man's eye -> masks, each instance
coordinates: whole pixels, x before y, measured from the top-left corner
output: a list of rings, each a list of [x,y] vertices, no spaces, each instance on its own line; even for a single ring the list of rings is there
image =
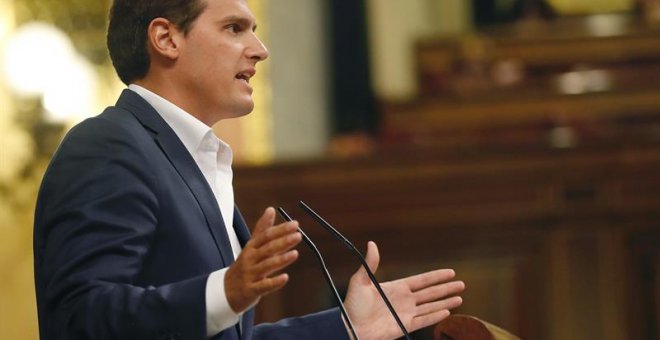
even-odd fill
[[[242,30],[241,29],[240,25],[236,24],[230,24],[232,25],[228,25],[227,28],[234,33],[238,33]]]

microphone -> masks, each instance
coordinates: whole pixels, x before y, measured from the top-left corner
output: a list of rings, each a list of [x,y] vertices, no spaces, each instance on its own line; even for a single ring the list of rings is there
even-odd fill
[[[346,311],[342,300],[340,296],[325,264],[325,262],[320,252],[316,246],[299,226],[298,232],[300,232],[305,243],[306,243],[316,256],[323,270],[324,276],[328,285],[330,286],[338,302],[340,310],[345,319],[347,323],[354,340],[360,340],[354,329],[353,324]],[[277,210],[280,215],[284,220],[288,221],[292,221],[292,218],[287,214],[283,208],[279,207],[278,206]]]
[[[370,280],[377,290],[402,332],[406,339],[411,340],[410,334],[407,331],[401,320],[383,291],[379,283],[370,269],[365,259],[358,249],[344,236],[327,222],[306,204],[302,201],[299,201],[299,206],[315,219],[322,227],[344,243],[359,260],[366,271]]]

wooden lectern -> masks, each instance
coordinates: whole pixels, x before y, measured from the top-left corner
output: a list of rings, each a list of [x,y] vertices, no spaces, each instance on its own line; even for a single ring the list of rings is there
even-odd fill
[[[521,340],[520,338],[510,333],[503,329],[472,316],[456,314],[450,316],[438,324],[434,330],[434,339],[437,340]]]

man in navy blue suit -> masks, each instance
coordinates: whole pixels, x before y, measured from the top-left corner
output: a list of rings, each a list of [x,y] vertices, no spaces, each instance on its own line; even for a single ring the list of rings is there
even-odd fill
[[[107,46],[120,79],[128,85],[114,106],[73,128],[62,142],[43,179],[36,209],[34,239],[35,275],[40,334],[43,339],[339,339],[350,338],[338,309],[264,325],[253,326],[253,308],[261,297],[285,286],[289,276],[283,271],[299,257],[295,248],[301,240],[296,221],[274,225],[275,210],[267,208],[250,233],[234,202],[232,184],[231,149],[213,133],[211,126],[223,119],[247,115],[253,108],[251,80],[257,63],[268,57],[268,52],[255,34],[256,24],[246,0],[115,0],[111,9]],[[433,324],[449,315],[449,310],[461,304],[462,281],[453,281],[453,270],[438,270],[382,284],[409,331]],[[345,304],[361,339],[391,339],[402,335],[362,269],[351,278]],[[375,272],[380,258],[375,243],[369,242],[366,260]]]

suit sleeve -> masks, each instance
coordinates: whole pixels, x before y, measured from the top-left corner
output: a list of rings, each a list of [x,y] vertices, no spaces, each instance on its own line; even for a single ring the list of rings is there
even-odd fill
[[[255,327],[253,335],[253,340],[280,340],[303,339],[326,340],[348,340],[349,338],[347,331],[338,308],[334,308],[329,310],[301,317],[285,319],[273,324],[265,323]]]
[[[61,145],[44,178],[38,201],[35,219],[35,273],[41,336],[48,339],[141,339],[164,338],[204,339],[206,334],[205,315],[205,288],[207,275],[160,286],[139,286],[134,283],[155,236],[158,215],[157,184],[152,171],[147,168],[147,157],[136,144],[140,142],[123,127],[94,117],[72,131]]]

